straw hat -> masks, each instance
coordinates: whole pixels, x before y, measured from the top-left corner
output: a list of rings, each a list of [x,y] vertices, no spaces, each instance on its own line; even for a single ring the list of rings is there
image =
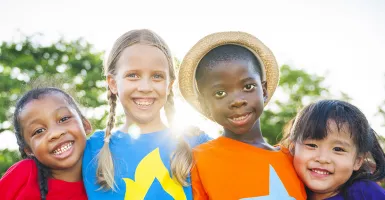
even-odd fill
[[[261,64],[262,70],[262,80],[267,82],[268,99],[266,101],[265,105],[268,103],[274,93],[279,81],[279,69],[275,58],[273,54],[262,42],[252,35],[244,32],[217,32],[219,33],[210,34],[199,41],[191,48],[182,61],[179,72],[179,87],[182,95],[188,103],[204,115],[210,119],[210,116],[201,106],[198,99],[199,94],[195,76],[197,67],[201,59],[211,50],[219,46],[229,44],[238,45],[246,48],[252,52],[257,58]]]

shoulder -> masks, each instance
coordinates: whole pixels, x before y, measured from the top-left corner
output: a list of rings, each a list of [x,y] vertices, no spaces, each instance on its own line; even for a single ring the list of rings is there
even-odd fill
[[[215,138],[217,139],[212,139],[204,143],[200,144],[193,148],[194,155],[205,154],[206,154],[211,151],[219,149],[217,148],[221,146],[221,142],[220,142],[219,138]]]
[[[102,147],[104,143],[104,137],[105,131],[103,130],[96,130],[87,140],[86,150],[87,149],[98,149]]]
[[[358,197],[362,199],[385,199],[385,190],[379,185],[375,182],[368,180],[358,180],[360,181],[355,181],[348,189],[349,196],[352,197]]]
[[[197,146],[205,143],[212,140],[212,138],[210,136],[203,132],[200,132],[198,135],[188,136],[185,137],[186,140],[192,148],[196,147]]]
[[[37,169],[36,163],[31,159],[24,159],[12,165],[6,172],[3,177],[4,178],[8,176],[21,176],[30,174],[33,171]]]
[[[29,193],[31,191],[27,190],[35,187],[37,187],[37,167],[34,161],[30,159],[25,159],[18,162],[11,166],[0,180],[0,199],[11,199],[15,198],[23,193]]]
[[[105,131],[103,130],[98,130],[94,132],[88,139],[88,141],[93,141],[101,139],[105,138],[104,137]]]
[[[292,162],[294,158],[289,149],[286,147],[282,145],[275,145],[275,147],[279,148],[279,151],[291,162]]]
[[[207,134],[203,131],[201,130],[197,127],[193,126],[188,126],[190,127],[185,127],[182,134],[185,140],[192,148],[196,146],[207,142],[208,141],[212,140],[212,138]]]

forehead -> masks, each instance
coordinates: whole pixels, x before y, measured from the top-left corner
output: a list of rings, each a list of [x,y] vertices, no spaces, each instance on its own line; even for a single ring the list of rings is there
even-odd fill
[[[159,70],[168,70],[168,60],[166,56],[163,51],[156,47],[148,45],[142,44],[135,44],[124,49],[116,65],[120,68],[133,68],[134,70],[145,69],[148,67],[151,67],[148,69]]]
[[[229,61],[220,61],[214,64],[209,66],[205,66],[204,73],[204,82],[207,83],[221,81],[235,81],[240,80],[243,78],[251,77],[255,77],[259,80],[260,80],[260,76],[254,65],[250,61],[242,60],[233,60]]]
[[[65,108],[68,110],[72,110],[71,106],[68,103],[63,95],[58,93],[50,93],[52,94],[48,94],[41,96],[37,99],[35,99],[27,103],[22,109],[19,115],[20,120],[24,125],[24,122],[27,122],[45,115],[48,115],[57,110],[61,108]]]
[[[328,120],[327,123],[327,135],[325,139],[326,141],[331,142],[337,142],[339,141],[345,143],[349,145],[354,146],[354,142],[348,124],[346,123],[340,124],[338,127],[334,120]]]

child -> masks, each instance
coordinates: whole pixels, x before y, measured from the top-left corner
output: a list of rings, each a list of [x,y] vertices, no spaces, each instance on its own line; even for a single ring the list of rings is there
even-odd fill
[[[4,200],[19,199],[39,199],[65,200],[69,199],[78,200],[87,199],[86,193],[83,184],[81,173],[82,158],[84,149],[86,144],[86,134],[91,132],[91,126],[89,122],[81,113],[77,105],[71,96],[63,91],[56,88],[38,88],[29,91],[18,100],[13,117],[15,132],[21,155],[24,160],[20,161],[9,168],[0,181],[0,199]]]
[[[124,34],[116,40],[105,66],[105,73],[108,85],[108,101],[110,105],[110,113],[106,130],[94,133],[87,142],[84,158],[83,173],[86,190],[89,199],[176,199],[180,200],[192,199],[192,192],[188,177],[190,171],[192,159],[191,150],[182,137],[178,140],[176,138],[161,120],[161,108],[165,109],[169,125],[172,121],[173,111],[173,97],[172,86],[175,79],[175,74],[171,54],[165,42],[156,34],[149,30],[133,30]],[[114,125],[115,117],[115,109],[118,99],[122,106],[125,114],[124,125],[115,132],[111,131]],[[202,134],[198,137],[191,137],[189,143],[193,146],[206,140],[207,136]]]
[[[223,136],[194,148],[194,158],[196,163],[192,172],[192,183],[194,199],[219,199],[223,200],[244,199],[306,199],[306,194],[303,185],[297,176],[292,165],[292,158],[286,149],[269,145],[264,139],[261,132],[259,119],[265,106],[268,102],[276,89],[279,77],[278,67],[271,51],[255,37],[246,33],[238,32],[222,32],[207,36],[198,42],[188,53],[182,63],[179,75],[180,88],[183,95],[188,102],[207,117],[223,126],[224,130]]]
[[[346,102],[335,100],[323,100],[305,107],[297,116],[291,129],[289,137],[290,146],[294,156],[294,166],[299,176],[310,191],[309,195],[309,199],[326,199],[330,200],[355,199],[385,199],[385,191],[373,181],[379,181],[385,177],[385,155],[377,139],[376,134],[370,127],[367,120],[362,112],[354,106]],[[375,165],[373,170],[373,161]]]

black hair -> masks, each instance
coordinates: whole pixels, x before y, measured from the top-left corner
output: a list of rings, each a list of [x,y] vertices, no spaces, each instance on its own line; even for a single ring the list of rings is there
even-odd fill
[[[347,198],[347,188],[357,180],[367,180],[378,181],[385,178],[385,154],[379,143],[377,134],[375,132],[370,126],[366,117],[357,107],[347,102],[336,100],[322,100],[305,107],[297,116],[290,130],[290,133],[287,137],[291,143],[302,142],[307,139],[321,140],[326,138],[330,129],[328,121],[331,120],[335,122],[339,131],[345,126],[347,127],[357,149],[357,155],[364,155],[369,152],[369,157],[365,159],[360,169],[354,172],[347,182],[341,186],[340,191]],[[373,161],[369,160],[370,156],[372,157]],[[375,164],[375,169],[373,169],[373,164]]]
[[[204,74],[212,69],[221,62],[240,60],[248,61],[252,63],[253,66],[256,71],[262,78],[261,67],[260,61],[257,58],[250,50],[244,47],[238,45],[230,44],[219,46],[209,51],[201,60],[198,65],[195,78],[196,78],[199,89],[202,84],[200,80],[204,77]]]
[[[26,104],[30,102],[41,98],[47,95],[54,94],[61,94],[69,105],[73,107],[80,116],[83,121],[85,118],[80,111],[74,99],[68,94],[62,90],[57,88],[49,87],[44,87],[40,88],[33,89],[27,92],[18,100],[16,104],[15,109],[13,116],[13,125],[14,127],[20,154],[23,159],[29,158],[33,159],[36,163],[38,170],[38,178],[40,191],[42,200],[45,200],[48,192],[48,179],[51,175],[49,168],[45,166],[38,160],[33,156],[27,155],[24,150],[29,148],[24,138],[23,133],[23,128],[20,121],[19,116]]]

